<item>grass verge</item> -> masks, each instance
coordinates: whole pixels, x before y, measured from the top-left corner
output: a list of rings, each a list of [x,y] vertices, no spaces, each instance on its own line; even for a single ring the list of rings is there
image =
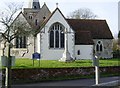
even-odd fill
[[[15,66],[11,68],[16,69],[18,69],[25,68],[23,69],[28,68],[62,68],[77,67],[89,67],[94,66],[92,64],[92,60],[77,60],[73,62],[68,62],[70,63],[66,62],[68,63],[62,62],[57,61],[59,60],[40,60],[40,67],[39,64],[39,60],[34,60],[34,67],[33,64],[33,60],[29,59],[16,59]],[[118,63],[120,60],[120,58],[115,58],[117,59],[109,59],[99,60],[99,63],[101,67],[104,66],[120,66],[120,64]]]

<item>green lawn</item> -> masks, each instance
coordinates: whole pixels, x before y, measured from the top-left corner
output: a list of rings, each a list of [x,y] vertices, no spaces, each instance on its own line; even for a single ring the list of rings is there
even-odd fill
[[[33,64],[33,60],[29,59],[16,59],[16,62],[14,67],[11,67],[15,69],[24,68],[58,68],[73,67],[88,67],[92,66],[92,60],[77,60],[73,62],[69,62],[65,63],[66,62],[60,62],[56,60],[40,60],[40,67],[39,65],[39,61],[38,60],[34,60],[34,67]],[[119,59],[111,59],[103,60],[99,60],[100,64],[100,66],[120,66],[118,63],[120,61],[120,57]]]

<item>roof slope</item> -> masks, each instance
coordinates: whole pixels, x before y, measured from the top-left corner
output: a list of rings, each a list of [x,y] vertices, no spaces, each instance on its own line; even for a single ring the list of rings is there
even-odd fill
[[[84,31],[89,31],[91,33],[91,37],[94,39],[113,39],[112,33],[111,32],[106,21],[107,20],[89,20],[91,19],[88,20],[84,19],[86,20],[82,19],[65,19],[67,20],[69,24],[72,28],[77,34],[77,35],[82,34],[79,32]]]
[[[94,43],[91,37],[91,33],[88,31],[81,31],[78,33],[77,31],[75,34],[75,45],[93,45]]]
[[[57,8],[44,20],[41,24],[41,26],[40,31],[42,29],[51,18],[55,13],[57,11],[57,9],[66,21],[67,22],[66,18],[64,16],[60,10],[61,9]]]

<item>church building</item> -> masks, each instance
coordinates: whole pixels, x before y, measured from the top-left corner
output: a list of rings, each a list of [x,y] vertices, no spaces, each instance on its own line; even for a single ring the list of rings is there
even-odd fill
[[[35,52],[40,53],[41,59],[46,60],[54,60],[65,61],[83,59],[92,59],[94,54],[102,58],[111,58],[113,57],[112,50],[112,43],[113,37],[109,27],[106,21],[107,20],[87,19],[69,19],[65,17],[61,10],[60,10],[57,6],[53,12],[50,11],[45,2],[41,8],[39,1],[40,0],[30,0],[28,7],[29,8],[24,8],[22,12],[18,15],[14,22],[19,18],[26,22],[32,29],[33,30],[37,30],[38,32],[35,38],[33,38],[33,36],[28,37],[22,36],[18,38],[14,39],[13,44],[14,42],[14,46],[11,52],[12,54],[16,56],[16,58],[32,58],[32,54]]]

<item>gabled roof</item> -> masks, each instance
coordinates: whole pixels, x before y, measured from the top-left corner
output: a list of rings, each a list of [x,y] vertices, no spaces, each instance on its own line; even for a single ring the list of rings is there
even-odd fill
[[[22,15],[27,23],[28,23],[30,27],[31,27],[31,26],[25,16],[22,12],[22,10],[13,21],[11,25],[15,24],[14,23],[20,15]]]
[[[51,14],[51,12],[47,6],[45,2],[41,9],[46,10],[48,10]]]
[[[10,25],[11,26],[14,24],[18,17],[22,14],[26,21],[29,25],[31,27],[29,23],[22,12],[22,10],[13,21]],[[3,33],[7,33],[8,30],[7,30]]]
[[[80,32],[76,32],[75,35],[75,45],[93,45],[94,43],[92,39],[91,34],[89,31],[78,31]]]
[[[40,27],[41,30],[46,24],[56,11],[58,10],[65,20],[66,20],[66,19],[64,15],[62,13],[59,8],[56,8],[49,17],[44,20],[41,25],[41,29]],[[66,21],[66,22],[67,22],[68,21]]]
[[[71,27],[77,34],[82,34],[79,32],[84,31],[89,31],[91,33],[91,37],[94,39],[113,39],[112,33],[111,32],[106,21],[107,20],[98,20],[84,19],[67,19],[68,22]]]
[[[39,20],[43,20],[43,17],[40,16],[44,16],[42,15],[46,16],[48,13],[51,14],[51,12],[47,6],[45,2],[44,4],[37,14],[36,16],[40,17],[42,19]]]

